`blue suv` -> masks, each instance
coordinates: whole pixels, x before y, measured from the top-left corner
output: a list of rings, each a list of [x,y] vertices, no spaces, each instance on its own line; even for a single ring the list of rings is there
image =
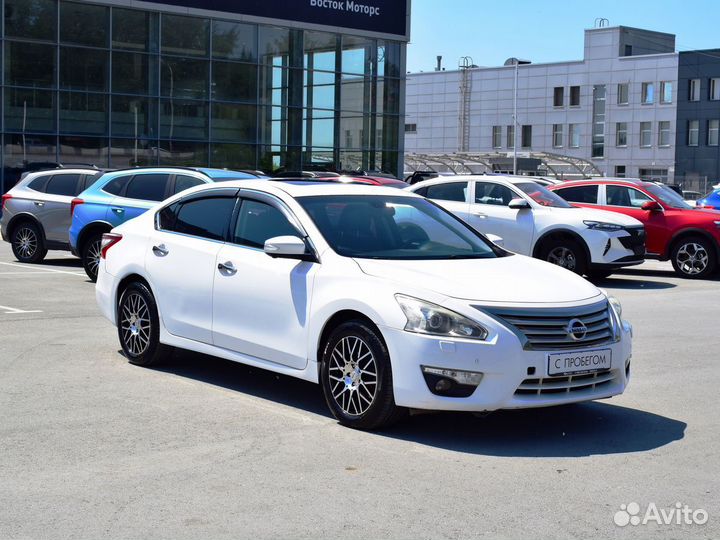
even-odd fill
[[[84,269],[92,281],[96,280],[100,256],[102,235],[124,222],[140,215],[159,202],[175,194],[195,186],[205,183],[243,179],[256,179],[260,177],[254,174],[221,169],[170,167],[149,167],[118,170],[104,174],[95,183],[72,200],[70,210],[72,221],[69,233],[71,251],[82,259]]]
[[[702,208],[720,210],[720,188],[716,188],[711,192],[700,199],[696,200],[696,207]]]

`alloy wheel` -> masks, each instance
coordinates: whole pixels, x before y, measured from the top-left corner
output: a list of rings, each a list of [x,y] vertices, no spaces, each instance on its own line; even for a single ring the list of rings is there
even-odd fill
[[[332,353],[328,374],[332,396],[339,407],[348,415],[359,416],[366,412],[374,402],[376,396],[378,384],[378,372],[376,360],[367,343],[361,338],[354,336],[348,336],[341,339],[335,346]]]
[[[132,292],[124,300],[121,311],[121,323],[122,337],[124,342],[131,354],[138,356],[146,351],[150,343],[150,333],[151,329],[150,316],[150,312],[146,301],[140,294]]]
[[[700,244],[694,242],[690,242],[681,246],[678,250],[676,256],[676,261],[680,269],[684,274],[691,275],[696,275],[702,273],[707,267],[709,260],[709,255],[706,249]]]
[[[93,275],[97,275],[100,262],[101,254],[101,241],[96,241],[91,243],[88,249],[87,256],[87,260],[88,268]]]
[[[547,261],[572,271],[575,270],[577,263],[576,257],[573,251],[565,247],[559,246],[550,251],[547,257]]]
[[[18,253],[24,258],[28,259],[33,257],[38,248],[38,239],[35,231],[27,227],[23,227],[17,232],[15,237]]]

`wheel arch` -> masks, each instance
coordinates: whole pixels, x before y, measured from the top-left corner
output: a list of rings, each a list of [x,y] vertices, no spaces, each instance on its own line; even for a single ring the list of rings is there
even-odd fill
[[[320,369],[321,361],[322,349],[325,343],[335,329],[343,323],[353,320],[360,320],[368,324],[376,333],[378,337],[387,348],[387,343],[378,325],[372,320],[370,316],[355,309],[344,309],[334,313],[324,323],[315,348],[315,360],[317,364],[318,374]]]
[[[13,216],[8,223],[7,228],[7,235],[8,239],[12,240],[12,236],[16,228],[21,224],[25,222],[30,222],[38,227],[41,235],[41,240],[44,247],[46,244],[46,237],[44,228],[42,224],[32,213],[22,212]]]
[[[710,244],[712,249],[713,249],[716,261],[720,262],[720,251],[717,240],[706,230],[698,228],[691,228],[687,229],[684,229],[675,233],[667,244],[666,251],[663,255],[666,259],[670,259],[677,244],[684,239],[695,236],[699,236],[707,240]]]
[[[122,294],[129,284],[137,282],[141,283],[146,286],[156,300],[155,301],[157,305],[157,298],[151,285],[146,278],[138,273],[130,273],[119,281],[114,298],[114,309],[117,321],[117,312]],[[158,315],[160,310],[158,305]]]
[[[537,239],[533,248],[532,256],[535,258],[539,258],[542,249],[545,243],[557,238],[570,238],[578,243],[583,249],[587,264],[592,264],[592,259],[590,250],[586,242],[581,235],[576,232],[566,228],[556,228],[551,230],[546,231]]]
[[[84,248],[85,243],[90,236],[95,233],[98,232],[106,233],[111,231],[113,227],[109,223],[102,221],[96,221],[88,224],[82,229],[78,235],[76,246],[77,253],[81,256]]]

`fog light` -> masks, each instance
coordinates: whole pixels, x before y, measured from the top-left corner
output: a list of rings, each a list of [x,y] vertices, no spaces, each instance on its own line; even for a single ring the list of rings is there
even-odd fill
[[[479,372],[475,372],[432,367],[428,366],[420,366],[428,388],[434,394],[449,397],[470,397],[482,380],[483,374]]]

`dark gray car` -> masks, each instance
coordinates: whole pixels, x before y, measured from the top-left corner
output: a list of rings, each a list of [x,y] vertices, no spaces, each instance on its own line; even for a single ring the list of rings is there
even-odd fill
[[[49,249],[70,250],[68,232],[71,221],[71,201],[99,178],[102,172],[92,168],[59,168],[51,170],[28,173],[6,194],[2,198],[2,216],[0,220],[0,231],[2,239],[11,243],[14,255],[20,262],[35,263],[42,261]]]

